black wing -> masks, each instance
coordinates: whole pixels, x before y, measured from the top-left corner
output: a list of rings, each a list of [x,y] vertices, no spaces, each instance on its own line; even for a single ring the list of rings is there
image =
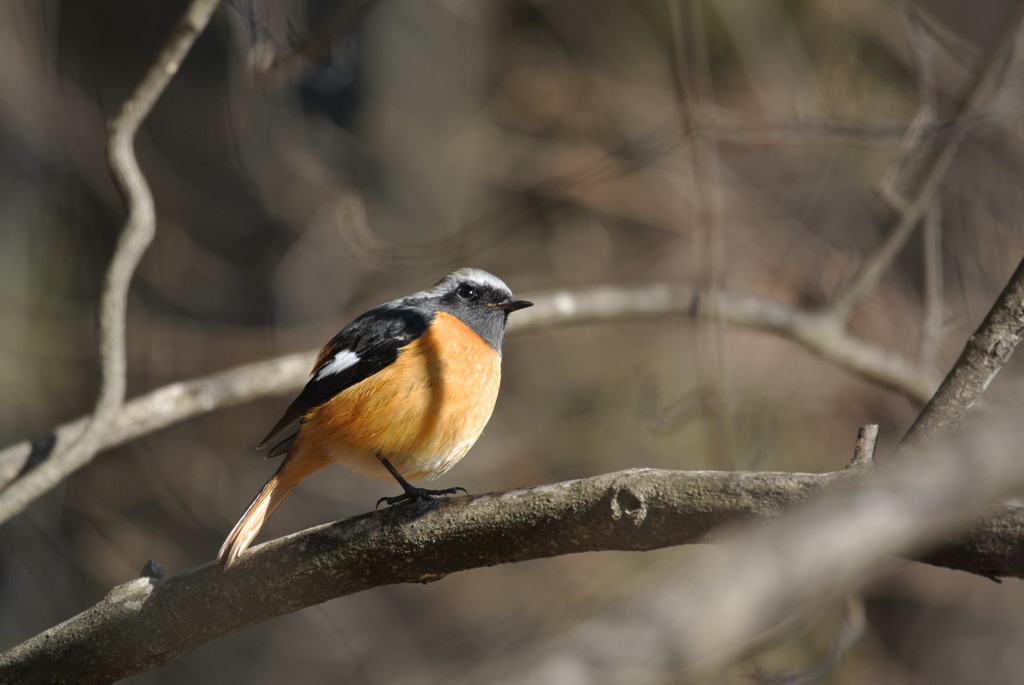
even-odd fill
[[[339,393],[384,369],[396,360],[400,349],[411,343],[425,333],[433,317],[433,312],[415,308],[386,304],[368,311],[349,324],[330,341],[321,352],[312,373],[312,377],[299,395],[290,405],[281,419],[259,445],[261,448],[279,435],[283,430],[313,409],[329,400]],[[359,358],[355,363],[339,371],[318,377],[319,370],[343,351],[350,351]],[[271,452],[279,452],[275,447]]]

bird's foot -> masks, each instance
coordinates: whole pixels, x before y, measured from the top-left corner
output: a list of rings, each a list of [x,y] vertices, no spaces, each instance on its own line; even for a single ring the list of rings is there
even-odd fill
[[[456,494],[459,491],[468,494],[467,489],[460,487],[454,487],[445,489],[435,490],[414,487],[409,485],[403,494],[392,497],[384,497],[379,499],[375,507],[376,509],[383,501],[389,506],[405,502],[422,501],[432,501],[436,496]]]

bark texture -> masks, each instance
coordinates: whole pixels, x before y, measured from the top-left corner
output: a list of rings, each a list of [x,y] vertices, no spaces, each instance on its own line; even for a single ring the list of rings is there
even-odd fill
[[[167,579],[141,578],[115,588],[97,605],[0,656],[0,683],[108,683],[164,664],[220,636],[305,607],[381,585],[435,581],[451,573],[474,568],[580,552],[606,550],[647,550],[682,544],[711,542],[712,532],[725,524],[777,518],[783,511],[859,474],[861,467],[825,474],[762,472],[691,472],[635,469],[556,484],[487,495],[439,500],[435,505],[396,507],[328,524],[260,545],[243,555],[233,567],[223,572],[212,562]],[[927,562],[989,576],[1024,576],[1024,510],[1005,506],[976,524],[971,532],[928,557]]]

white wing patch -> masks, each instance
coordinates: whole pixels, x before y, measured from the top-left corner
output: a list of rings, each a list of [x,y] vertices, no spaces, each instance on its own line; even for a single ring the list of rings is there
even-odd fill
[[[314,379],[319,380],[326,376],[339,372],[357,363],[360,359],[358,355],[350,350],[342,350],[334,355],[332,359],[321,367]]]

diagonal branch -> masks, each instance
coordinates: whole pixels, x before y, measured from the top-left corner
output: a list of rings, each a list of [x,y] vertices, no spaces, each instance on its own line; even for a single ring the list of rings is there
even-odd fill
[[[969,338],[961,355],[934,395],[925,406],[901,442],[901,450],[933,443],[957,429],[971,412],[998,372],[1008,360],[1024,334],[1024,261],[1022,261],[980,326]]]

